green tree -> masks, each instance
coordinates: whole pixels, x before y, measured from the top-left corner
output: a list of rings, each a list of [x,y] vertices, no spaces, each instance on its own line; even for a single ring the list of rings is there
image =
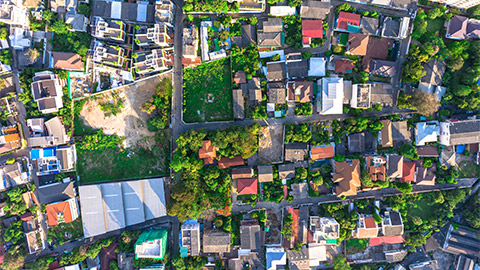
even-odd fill
[[[78,8],[78,12],[86,16],[86,17],[90,17],[91,15],[91,6],[87,4],[80,4]]]
[[[432,20],[442,16],[444,15],[444,11],[438,7],[435,8],[431,9],[427,12],[427,14],[428,18]]]
[[[347,261],[346,257],[339,255],[334,258],[333,265],[333,269],[336,270],[350,270],[351,268]]]
[[[410,234],[405,240],[405,244],[406,246],[410,246],[409,251],[415,251],[416,247],[418,247],[426,243],[426,241],[425,236],[420,233],[412,233],[414,234]]]
[[[23,267],[25,259],[27,255],[27,253],[24,247],[22,246],[16,245],[18,246],[13,246],[6,252],[3,263],[2,264],[2,268],[6,269],[7,270],[15,270],[20,269]]]
[[[399,154],[409,159],[414,160],[418,160],[419,158],[417,151],[417,150],[413,145],[409,144],[402,144],[397,150]]]
[[[291,7],[300,7],[302,3],[302,0],[288,0],[288,5]]]
[[[312,56],[312,52],[308,51],[302,51],[302,58],[307,60],[311,58]]]

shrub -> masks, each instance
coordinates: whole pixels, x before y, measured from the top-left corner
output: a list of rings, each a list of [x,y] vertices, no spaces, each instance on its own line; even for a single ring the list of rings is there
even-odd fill
[[[423,167],[429,168],[430,167],[433,165],[433,161],[430,159],[424,159],[423,162]]]

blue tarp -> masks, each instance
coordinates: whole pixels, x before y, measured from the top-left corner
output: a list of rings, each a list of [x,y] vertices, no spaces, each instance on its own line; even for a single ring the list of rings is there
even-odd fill
[[[465,152],[465,145],[458,145],[456,146],[457,148],[457,153],[461,153],[460,154]]]

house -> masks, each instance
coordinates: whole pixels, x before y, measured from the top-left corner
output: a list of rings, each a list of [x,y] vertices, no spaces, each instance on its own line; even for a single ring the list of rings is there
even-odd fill
[[[272,182],[273,180],[273,167],[270,165],[262,165],[264,166],[259,166],[257,167],[258,173],[258,179],[260,183],[268,182]]]
[[[0,154],[6,153],[11,151],[22,147],[22,143],[18,128],[17,126],[9,126],[11,127],[6,127],[0,128]]]
[[[393,147],[393,138],[392,127],[392,123],[390,120],[386,119],[387,120],[382,120],[381,122],[383,126],[381,130],[380,131],[380,135],[381,145],[384,149],[385,148]]]
[[[185,223],[181,225],[181,232],[180,251],[183,256],[199,256],[200,252],[200,225],[197,221],[193,223]]]
[[[169,26],[171,26],[173,18],[173,13],[174,5],[172,1],[168,0],[157,0],[159,1],[155,1],[155,21],[156,23],[165,24]]]
[[[76,13],[77,4],[77,0],[50,0],[50,10],[56,13],[60,13],[64,14],[67,13],[72,14]]]
[[[48,226],[53,226],[57,225],[61,223],[69,223],[75,220],[79,217],[79,211],[78,204],[76,198],[71,198],[62,202],[58,202],[46,205],[46,209],[48,222]]]
[[[28,183],[30,180],[28,172],[24,172],[19,162],[16,162],[12,164],[7,164],[3,165],[0,169],[0,191],[3,191],[10,188]]]
[[[43,247],[41,243],[43,243],[42,234],[38,233],[40,232],[36,230],[25,234],[25,237],[28,249],[29,254],[34,254],[39,251],[42,250]]]
[[[253,176],[253,172],[252,168],[232,168],[232,179],[247,178],[249,178]]]
[[[308,183],[293,183],[291,186],[292,191],[291,192],[292,195],[294,199],[304,199],[308,197]]]
[[[313,82],[309,81],[304,81],[296,80],[294,81],[289,81],[287,84],[288,97],[288,101],[299,102],[303,103],[304,102],[312,102],[313,98],[313,89],[314,85]]]
[[[78,13],[74,14],[66,14],[65,21],[65,23],[71,26],[72,27],[68,30],[79,32],[86,32],[88,23],[88,19],[85,15]]]
[[[250,195],[257,194],[258,192],[258,188],[257,179],[255,178],[242,178],[237,180],[237,187],[238,195]]]
[[[62,86],[59,79],[57,75],[50,71],[43,71],[41,72],[37,72],[33,78],[33,82],[31,84],[31,88],[33,99],[37,103],[39,111],[44,114],[47,114],[57,112],[61,108],[63,108],[63,103],[62,99],[63,95]]]
[[[265,256],[263,252],[255,251],[251,251],[239,249],[234,249],[228,257],[227,264],[227,268],[225,269],[232,270],[243,270],[245,265],[247,265],[253,269],[265,269]]]
[[[44,126],[46,127],[47,133],[45,136],[37,136],[28,138],[28,145],[31,147],[44,147],[60,145],[66,144],[70,139],[70,138],[66,133],[65,127],[61,122],[60,118],[57,116],[45,122]],[[41,128],[43,131],[43,124]]]
[[[84,69],[84,64],[80,55],[76,53],[66,52],[51,52],[50,63],[50,68],[65,70],[78,71],[83,71]]]
[[[438,138],[440,134],[440,129],[437,121],[432,121],[430,122],[420,122],[416,124],[415,135],[415,141],[417,146],[422,146],[426,144],[426,143],[430,143],[437,142]]]
[[[340,11],[340,12],[337,18],[335,26],[335,31],[349,32],[352,33],[358,33],[360,29],[360,25],[361,15]]]
[[[287,256],[283,249],[282,248],[274,247],[267,247],[266,250],[266,270],[271,270],[284,269],[284,268],[287,264]]]
[[[396,66],[396,62],[389,61],[383,60],[372,59],[369,63],[368,67],[367,67],[366,71],[371,75],[386,77],[392,77],[397,73]]]
[[[126,24],[119,20],[112,20],[109,22],[105,21],[102,17],[94,17],[91,34],[95,37],[101,39],[108,39],[119,42],[125,42],[126,34],[125,30],[126,28]]]
[[[393,180],[398,179],[403,177],[404,156],[392,154],[391,155],[387,155],[387,170],[390,180]]]
[[[216,152],[218,148],[215,146],[213,146],[210,140],[203,140],[202,143],[202,147],[198,149],[199,158],[204,160],[204,165],[206,165],[213,164],[214,160],[216,157]]]
[[[140,235],[138,239],[135,243],[135,259],[141,258],[156,259],[163,259],[167,249],[168,241],[168,234],[167,230],[161,229],[152,229],[148,231],[143,231]]]
[[[295,168],[294,164],[290,164],[282,164],[278,166],[279,178],[279,179],[283,180],[284,179],[291,179],[295,177]]]
[[[366,35],[372,35],[377,36],[378,34],[379,22],[378,18],[366,17],[362,17],[360,23],[360,30],[359,32]]]
[[[198,56],[198,47],[199,43],[198,38],[198,31],[196,27],[184,27],[183,30],[183,44],[182,42],[183,50],[183,58],[196,59]]]
[[[293,79],[304,78],[308,76],[308,72],[309,70],[308,65],[308,61],[306,60],[289,60],[291,61],[287,61],[287,70],[288,78]]]
[[[431,186],[435,185],[435,181],[436,177],[432,171],[427,168],[421,166],[417,168],[416,177],[416,184],[419,185],[424,185]]]
[[[447,146],[454,145],[458,145],[478,143],[480,142],[480,119],[473,120],[448,121],[440,123],[440,143]]]
[[[73,182],[67,182],[65,183],[61,182],[57,182],[52,184],[40,186],[37,190],[38,194],[38,199],[41,204],[48,204],[57,202],[62,201],[66,201],[72,198],[76,198],[76,194]]]
[[[203,253],[207,254],[211,254],[213,253],[222,255],[224,253],[229,253],[231,249],[230,243],[231,239],[230,234],[219,230],[205,230],[203,234]]]
[[[400,236],[404,234],[404,226],[401,215],[399,212],[395,211],[385,211],[383,215],[382,222],[382,226],[381,231],[384,236]]]
[[[313,243],[320,244],[336,245],[339,237],[340,230],[340,226],[338,222],[333,218],[313,216],[310,216],[310,225],[309,230],[313,233],[312,241]]]
[[[242,84],[247,83],[246,79],[246,75],[245,71],[238,71],[234,73],[233,83],[234,82],[236,84]]]
[[[400,19],[395,19],[391,17],[386,17],[384,20],[382,30],[382,37],[398,39],[403,39],[407,37],[408,36],[408,32],[410,20],[410,17],[404,17]]]
[[[357,194],[357,188],[361,186],[360,177],[360,162],[357,158],[355,160],[339,162],[335,161],[333,163],[333,182],[338,184],[335,189],[336,195],[339,196],[349,196]]]
[[[134,69],[135,73],[142,75],[150,74],[150,73],[163,71],[168,69],[167,62],[167,55],[165,50],[161,49],[153,49],[148,52],[144,53],[138,53],[134,55]]]
[[[369,43],[370,39],[368,35],[366,35],[358,33],[350,33],[349,36],[347,44],[347,52],[350,54],[356,55],[363,56],[367,55],[367,50]]]
[[[396,93],[394,89],[392,84],[386,83],[381,83],[375,82],[371,84],[371,103],[374,104],[380,104],[385,107],[386,106],[393,106],[393,98],[395,93]]]
[[[223,157],[218,161],[218,165],[220,169],[224,169],[235,166],[240,166],[245,164],[245,163],[244,159],[240,156],[236,156],[232,158]]]
[[[286,90],[283,84],[279,82],[275,82],[277,83],[268,83],[267,85],[268,95],[268,99],[269,103],[278,104],[285,104],[286,102]]]
[[[349,134],[348,137],[348,148],[350,153],[361,153],[372,152],[376,150],[376,139],[370,132],[366,131],[365,132],[359,133]]]
[[[448,253],[459,255],[464,255],[478,257],[480,250],[480,233],[476,230],[460,225],[454,225],[450,224],[446,233],[445,239],[441,245],[442,250]]]
[[[321,20],[303,20],[302,23],[302,38],[303,46],[306,47],[310,46],[312,39],[322,39],[323,37],[323,21]]]
[[[289,143],[285,145],[285,161],[290,162],[294,162],[301,161],[305,160],[305,156],[307,156],[308,152],[308,145],[305,143],[295,142],[297,143]]]
[[[269,18],[268,20],[261,22],[261,30],[257,31],[257,39],[259,47],[279,47],[282,45],[283,25],[282,18]]]
[[[303,19],[317,19],[322,20],[326,18],[326,17],[330,12],[331,6],[330,1],[318,1],[306,0],[308,1],[303,1],[301,6],[300,9],[300,17]]]
[[[54,174],[61,172],[65,172],[73,170],[75,165],[76,160],[76,156],[75,145],[70,145],[68,146],[48,147],[40,149],[32,149],[30,152],[30,158],[34,163],[36,167],[38,176]]]
[[[403,144],[411,144],[411,133],[408,128],[407,121],[395,121],[397,122],[392,122],[392,132],[393,144],[395,147],[399,146]]]
[[[353,62],[349,60],[344,59],[342,60],[336,60],[335,63],[334,71],[337,73],[351,73],[353,70],[354,66]]]
[[[321,57],[311,57],[309,60],[309,66],[308,73],[308,77],[322,77],[326,76],[326,62],[325,58]]]
[[[378,181],[386,181],[387,179],[386,166],[385,167],[386,161],[385,157],[380,156],[367,156],[366,159],[366,169],[373,182]]]
[[[0,17],[0,22],[11,25],[18,25],[26,28],[29,24],[28,16],[29,14],[28,8],[25,8],[22,4],[23,1],[4,0],[1,2]]]
[[[358,220],[356,229],[352,232],[352,236],[355,238],[363,239],[374,238],[378,236],[379,230],[379,226],[371,215],[359,214],[359,218]]]
[[[241,249],[248,250],[258,250],[261,248],[262,244],[262,234],[260,225],[258,225],[258,221],[243,221],[241,222],[240,231],[240,237]]]
[[[168,30],[166,24],[154,24],[153,27],[148,28],[142,27],[137,30],[135,34],[135,43],[141,48],[152,46],[167,47],[171,44],[171,40],[168,34]]]
[[[425,146],[417,147],[417,154],[420,155],[418,156],[423,158],[425,157],[429,157],[438,158],[439,156],[438,149],[436,146],[430,145]]]
[[[419,88],[424,91],[429,93],[433,93],[437,87],[441,87],[443,76],[445,72],[446,68],[446,61],[437,59],[432,59],[423,65],[426,75],[420,79]]]
[[[157,218],[163,217],[167,215],[166,210],[164,184],[164,178],[156,178],[154,179],[147,179],[117,182],[111,182],[100,184],[79,186],[79,196],[80,200],[83,229],[85,238],[100,235]],[[138,253],[138,245],[144,246],[139,252],[146,258],[163,258],[164,250],[159,253],[158,248],[155,254],[149,254],[148,244],[162,245],[158,237],[158,233],[163,240],[163,233],[159,232],[154,232],[152,237],[148,232],[146,236],[140,236],[139,240],[136,244]]]
[[[299,251],[289,250],[287,250],[287,256],[289,265],[289,269],[294,270],[310,270],[310,264],[308,248],[304,248]]]
[[[286,63],[284,62],[270,62],[268,63],[267,64],[267,74],[266,76],[268,81],[283,81],[287,76]]]
[[[414,182],[416,179],[416,169],[415,171],[416,166],[414,162],[410,161],[404,161],[403,163],[402,176],[400,180],[404,183],[407,182]]]
[[[314,269],[318,266],[320,266],[320,263],[323,262],[327,261],[327,258],[326,245],[322,245],[310,244],[309,243],[308,248],[309,266],[313,268]]]
[[[248,24],[243,24],[245,25],[241,25],[241,36],[237,38],[239,39],[235,41],[235,37],[230,37],[232,38],[232,42],[241,48],[245,48],[249,46],[251,43],[256,44],[257,42],[257,35],[255,26]]]
[[[316,146],[312,146],[310,152],[310,159],[313,160],[320,160],[333,158],[335,155],[335,145],[332,141],[332,143],[326,145]]]
[[[441,152],[439,160],[440,160],[440,163],[442,166],[446,166],[447,168],[454,167],[458,167],[456,160],[457,155],[455,150],[450,148],[451,149],[445,149]]]
[[[321,106],[317,106],[317,111],[323,115],[332,114],[342,114],[343,112],[344,83],[343,78],[325,77],[318,81],[318,85],[321,85],[321,101],[318,97],[317,100],[321,102]]]
[[[471,270],[475,269],[475,262],[474,260],[463,255],[459,255],[461,256],[458,256],[458,259],[456,263],[456,267],[455,270]]]
[[[475,19],[471,19],[460,15],[454,15],[449,22],[448,20],[447,28],[446,37],[452,39],[460,40],[467,39],[480,39],[480,20]]]
[[[352,87],[350,103],[351,108],[357,108],[366,109],[371,107],[371,84],[353,84]]]
[[[121,47],[117,46],[113,46],[107,45],[101,42],[95,41],[93,49],[93,56],[92,60],[98,64],[106,64],[114,67],[119,68],[123,67],[125,60],[124,56],[125,50]]]
[[[429,261],[425,261],[412,264],[409,265],[409,269],[412,270],[423,270],[427,269],[438,270],[438,265],[436,260],[431,260]]]
[[[255,105],[260,104],[262,101],[262,91],[260,82],[260,78],[253,78],[248,80],[248,85],[249,101]]]
[[[233,111],[234,119],[242,119],[244,118],[245,110],[244,105],[245,103],[243,94],[242,89],[234,89],[232,90],[233,98]]]

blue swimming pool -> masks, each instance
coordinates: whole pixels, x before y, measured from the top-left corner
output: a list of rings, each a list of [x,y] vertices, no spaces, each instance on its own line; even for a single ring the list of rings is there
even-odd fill
[[[55,147],[52,147],[48,148],[44,148],[43,151],[43,157],[52,157],[56,156],[56,149]]]
[[[30,152],[30,158],[33,160],[40,158],[40,149],[32,149]]]

